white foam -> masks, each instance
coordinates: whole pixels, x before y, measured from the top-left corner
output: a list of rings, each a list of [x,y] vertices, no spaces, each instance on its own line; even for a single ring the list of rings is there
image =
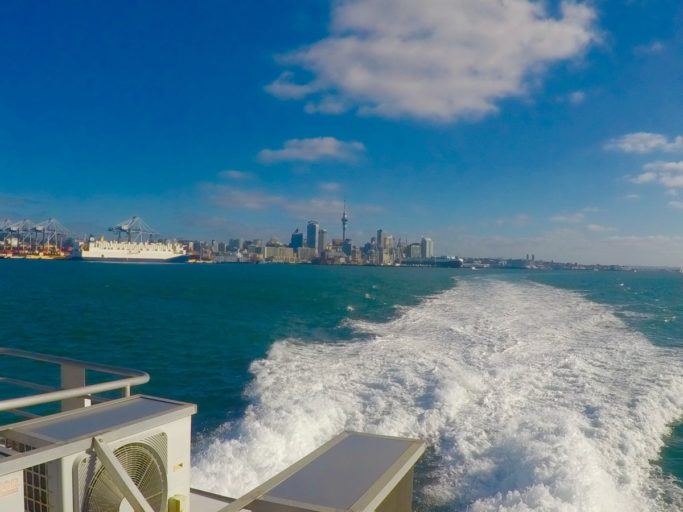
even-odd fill
[[[303,343],[292,340],[275,343],[266,358],[252,364],[254,380],[249,392],[252,403],[241,421],[218,432],[196,459],[193,480],[195,486],[235,496],[260,483],[344,429],[420,437],[428,441],[431,449],[418,471],[418,496],[423,506],[446,505],[452,510],[642,511],[683,509],[683,494],[649,461],[657,459],[669,425],[683,415],[683,367],[680,352],[653,346],[644,336],[629,329],[608,307],[588,301],[579,294],[540,285],[472,278],[383,324],[354,322],[355,327],[373,336],[344,344]]]

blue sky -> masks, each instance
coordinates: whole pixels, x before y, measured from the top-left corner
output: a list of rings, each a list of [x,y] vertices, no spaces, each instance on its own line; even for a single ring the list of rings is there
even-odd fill
[[[525,0],[355,0],[326,2],[321,0],[200,2],[7,2],[0,3],[0,218],[57,218],[76,232],[98,234],[122,219],[138,214],[166,236],[224,239],[237,236],[284,239],[311,219],[318,219],[332,236],[340,236],[341,202],[349,202],[349,235],[359,244],[380,227],[398,237],[432,236],[439,254],[518,257],[530,252],[543,259],[680,266],[683,262],[683,74],[683,7],[676,1],[529,2]]]

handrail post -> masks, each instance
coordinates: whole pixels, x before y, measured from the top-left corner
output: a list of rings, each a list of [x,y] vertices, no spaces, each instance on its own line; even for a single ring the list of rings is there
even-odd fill
[[[61,384],[61,389],[67,389],[80,388],[85,386],[85,367],[62,363],[60,364]],[[91,400],[84,396],[79,397],[69,398],[61,401],[61,411],[67,411],[86,407],[91,405]]]

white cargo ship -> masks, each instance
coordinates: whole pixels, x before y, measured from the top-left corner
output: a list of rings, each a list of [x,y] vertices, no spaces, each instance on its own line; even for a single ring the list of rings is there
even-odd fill
[[[130,262],[170,262],[175,263],[188,261],[189,255],[183,244],[177,242],[153,241],[151,237],[158,235],[139,217],[135,216],[108,229],[117,234],[117,241],[106,240],[102,237],[98,240],[92,237],[80,247],[76,248],[72,254],[72,259],[95,261]],[[121,240],[122,235],[126,240]]]
[[[189,256],[184,246],[176,242],[136,242],[120,241],[92,240],[75,250],[72,258],[93,261],[136,262],[184,262],[188,260]]]

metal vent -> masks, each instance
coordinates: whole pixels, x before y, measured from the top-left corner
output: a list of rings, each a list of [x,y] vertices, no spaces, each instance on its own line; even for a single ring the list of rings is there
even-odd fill
[[[24,502],[25,512],[49,512],[49,497],[47,483],[48,479],[46,463],[28,468],[23,471],[24,485]],[[9,439],[5,440],[6,447],[18,452],[26,452],[34,449],[32,446]]]
[[[143,440],[125,444],[114,450],[114,454],[152,508],[156,512],[165,512],[167,497],[167,477],[166,466],[167,438],[165,434],[159,434]],[[86,458],[81,461],[78,468],[79,478],[79,496],[81,512],[119,512],[124,497],[115,485],[95,455]]]

